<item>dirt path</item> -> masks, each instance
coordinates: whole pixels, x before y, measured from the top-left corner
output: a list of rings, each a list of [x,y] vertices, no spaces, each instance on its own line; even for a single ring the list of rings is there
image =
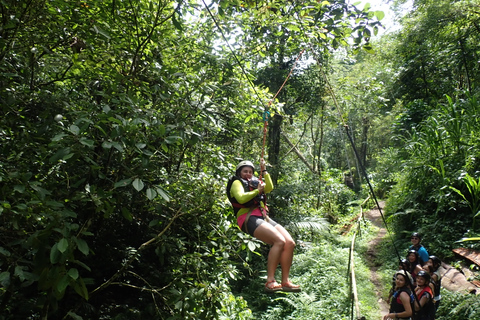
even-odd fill
[[[387,233],[379,210],[375,206],[375,208],[365,213],[365,218],[371,221],[373,225],[379,228],[376,237],[368,243],[367,258],[367,263],[370,269],[371,276],[371,280],[374,285],[380,310],[380,314],[376,320],[382,320],[384,315],[388,313],[389,306],[382,296],[383,287],[391,285],[390,283],[385,283],[381,281],[380,276],[377,271],[380,266],[377,256],[379,250],[378,246]],[[443,263],[439,270],[442,277],[442,287],[450,291],[455,291],[469,293],[480,294],[480,289],[472,283],[468,281],[465,275],[470,273],[469,268],[463,268],[462,272],[447,264]],[[382,213],[386,202],[382,201],[379,203]]]
[[[383,316],[388,313],[389,306],[383,298],[381,293],[382,289],[385,285],[390,285],[382,282],[379,275],[377,273],[378,268],[380,266],[377,259],[378,250],[378,246],[381,241],[385,236],[387,231],[384,226],[380,212],[376,206],[375,208],[365,213],[365,218],[370,220],[373,224],[379,228],[378,232],[376,236],[373,240],[369,242],[369,248],[367,251],[367,259],[370,270],[371,276],[371,280],[377,290],[376,289],[377,301],[378,301],[381,313],[378,318],[378,320],[383,319]],[[386,202],[382,201],[379,204],[382,211]]]

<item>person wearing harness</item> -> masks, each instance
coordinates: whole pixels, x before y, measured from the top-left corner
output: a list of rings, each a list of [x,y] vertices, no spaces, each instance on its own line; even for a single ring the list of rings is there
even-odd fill
[[[406,257],[410,264],[410,270],[406,270],[409,271],[413,279],[415,284],[416,275],[422,270],[422,267],[420,262],[420,258],[418,252],[413,249],[408,252],[407,257]]]
[[[402,259],[399,263],[398,269],[395,273],[392,278],[392,286],[390,290],[389,289],[389,294],[387,300],[387,304],[389,304],[391,303],[391,299],[395,291],[396,287],[396,276],[398,271],[400,270],[404,270],[408,271],[410,267],[409,265],[409,261],[405,259]]]
[[[269,251],[267,265],[267,281],[264,288],[266,292],[284,291],[289,292],[301,292],[300,285],[294,285],[289,279],[289,274],[293,259],[293,255],[295,243],[291,236],[285,228],[268,217],[268,208],[266,204],[266,194],[273,190],[273,183],[269,174],[266,170],[265,160],[261,158],[260,165],[260,169],[265,179],[265,184],[254,176],[254,166],[252,162],[248,161],[242,161],[237,165],[235,175],[229,179],[227,186],[227,195],[232,205],[237,218],[237,223],[241,230],[272,246]],[[282,280],[280,285],[275,279],[275,273],[279,263],[282,271]]]
[[[413,280],[408,272],[404,270],[398,270],[395,275],[395,291],[393,295],[390,306],[389,313],[384,316],[383,320],[396,319],[401,319],[410,320],[412,316],[413,312],[412,308],[413,300],[413,295],[409,287]]]
[[[435,283],[434,298],[435,310],[438,310],[438,308],[440,304],[441,296],[440,291],[441,293],[441,276],[440,271],[439,269],[442,263],[440,259],[436,256],[432,255],[429,258],[428,263],[432,265],[433,267],[433,274],[431,274],[431,280]]]
[[[413,232],[411,236],[411,241],[412,245],[409,248],[409,250],[416,250],[421,260],[420,263],[422,265],[428,261],[429,257],[428,251],[426,249],[421,243],[422,237],[419,232]]]
[[[429,285],[430,283],[430,276],[427,272],[422,270],[417,275],[417,287],[415,291],[417,298],[415,302],[415,309],[417,312],[415,320],[434,320],[435,308],[433,300],[433,294],[432,290]]]

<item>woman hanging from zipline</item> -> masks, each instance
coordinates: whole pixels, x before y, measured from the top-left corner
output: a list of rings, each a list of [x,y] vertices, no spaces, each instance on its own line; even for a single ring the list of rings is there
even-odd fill
[[[266,205],[266,193],[273,191],[273,183],[269,174],[266,170],[265,162],[263,157],[260,162],[260,170],[265,179],[265,183],[254,176],[254,166],[252,162],[248,161],[242,161],[237,165],[235,175],[229,179],[227,186],[227,195],[232,205],[237,217],[237,222],[242,231],[246,232],[258,239],[272,246],[268,254],[267,271],[267,281],[264,288],[266,292],[284,291],[289,292],[301,292],[300,285],[294,285],[289,279],[289,274],[293,259],[293,254],[295,243],[291,236],[285,228],[268,217],[268,208]],[[275,279],[275,272],[279,263],[281,265],[282,275],[281,285]]]

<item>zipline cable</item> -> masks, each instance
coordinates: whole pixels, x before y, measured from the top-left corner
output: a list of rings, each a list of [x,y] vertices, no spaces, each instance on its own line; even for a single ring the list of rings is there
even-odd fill
[[[387,233],[391,242],[399,262],[401,263],[402,259],[396,246],[391,232],[389,228],[384,215],[380,206],[377,198],[365,168],[361,161],[354,142],[349,130],[349,127],[346,123],[341,114],[340,108],[336,98],[335,94],[331,85],[317,57],[315,52],[311,46],[311,43],[309,43],[313,54],[320,68],[320,72],[321,72],[323,76],[328,89],[333,100],[334,104],[337,109],[339,117],[341,120],[345,129],[353,150],[359,166],[364,177],[369,187],[371,196],[372,196],[376,204],[383,222],[387,231]],[[413,284],[410,280],[410,278],[405,274],[407,270],[403,269],[404,275],[407,282],[407,286],[410,287],[414,300],[420,305],[419,299],[415,293]],[[412,311],[412,318],[417,311],[414,308]],[[424,308],[422,305],[420,309]]]
[[[263,139],[261,155],[261,159],[263,159],[265,154],[265,149],[267,130],[270,113],[268,109],[281,91],[290,77],[299,59],[302,55],[305,50],[303,48],[297,57],[288,75],[283,83],[273,98],[269,101],[268,106],[265,106],[253,83],[247,74],[244,68],[227,39],[222,29],[215,18],[208,6],[205,2],[205,0],[202,1],[210,16],[219,30],[230,51],[241,69],[243,74],[247,79],[250,85],[257,96],[258,99],[264,108],[263,119],[264,124],[263,133]],[[262,180],[262,172],[260,172],[259,179]]]
[[[274,97],[269,101],[268,106],[269,107],[276,98],[285,85],[288,80],[293,72],[295,68],[297,63],[305,50],[306,49],[302,49],[302,50],[297,57],[289,73],[281,86],[278,90]],[[263,142],[262,146],[261,159],[265,158],[264,157],[264,153],[266,140],[268,121],[268,119],[270,114],[268,110],[269,109],[265,109],[263,117],[264,122],[263,137]],[[262,172],[260,172],[259,179],[262,180]]]
[[[208,6],[205,1],[206,0],[202,0],[203,3],[209,14],[216,26],[219,30],[221,34],[229,49],[237,63],[241,69],[242,72],[252,88],[256,95],[257,95],[258,99],[264,108],[266,108],[262,101],[262,100],[253,83],[249,77],[242,64],[235,53],[224,33],[223,30],[218,23]]]
[[[402,259],[396,246],[394,242],[393,237],[387,223],[371,183],[369,179],[365,168],[361,161],[354,142],[351,135],[350,136],[349,127],[342,115],[340,107],[335,94],[331,85],[324,71],[321,63],[310,41],[307,41],[311,51],[319,67],[320,72],[325,82],[328,92],[329,92],[338,113],[338,117],[339,117],[341,121],[352,146],[354,153],[361,171],[370,190],[372,196],[378,209],[386,229],[395,252],[398,258],[400,263]],[[305,33],[304,31],[304,36],[306,36]]]

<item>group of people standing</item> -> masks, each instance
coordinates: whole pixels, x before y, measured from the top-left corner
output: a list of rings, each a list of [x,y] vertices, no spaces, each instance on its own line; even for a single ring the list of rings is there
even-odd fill
[[[421,235],[415,231],[411,236],[411,244],[405,259],[400,260],[398,268],[393,278],[393,283],[387,301],[390,305],[389,313],[384,316],[384,320],[393,319],[434,320],[436,311],[440,303],[441,276],[439,270],[442,261],[437,257],[429,254],[425,247],[421,243]]]

